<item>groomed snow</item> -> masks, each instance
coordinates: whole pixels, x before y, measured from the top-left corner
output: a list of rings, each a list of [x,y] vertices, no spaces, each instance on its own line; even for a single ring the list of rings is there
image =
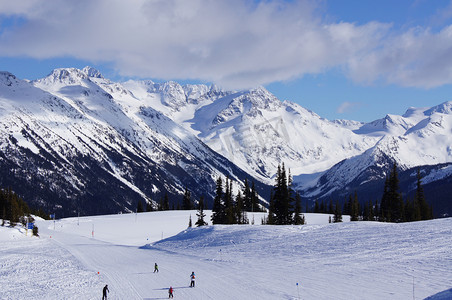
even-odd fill
[[[306,214],[308,225],[298,226],[260,226],[260,218],[265,214],[254,214],[255,225],[211,226],[199,228],[187,228],[189,217],[196,221],[196,211],[166,211],[146,213],[74,218],[51,221],[38,221],[40,238],[26,236],[17,229],[0,227],[0,262],[2,266],[0,280],[0,299],[100,299],[103,286],[108,283],[110,291],[109,299],[167,299],[169,285],[175,288],[175,299],[423,299],[432,295],[434,299],[447,299],[452,283],[452,218],[412,223],[396,224],[369,222],[347,222],[328,225],[328,215]],[[196,288],[189,288],[189,276],[193,270],[196,274]],[[155,261],[159,264],[159,273],[152,273]]]

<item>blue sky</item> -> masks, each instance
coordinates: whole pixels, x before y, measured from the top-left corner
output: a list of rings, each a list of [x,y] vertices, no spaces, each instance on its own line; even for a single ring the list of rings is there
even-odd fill
[[[277,0],[258,1],[244,0],[215,1],[209,0],[135,0],[131,2],[106,0],[84,0],[67,2],[63,0],[23,0],[19,1],[0,1],[0,69],[11,72],[20,78],[35,79],[47,75],[53,68],[94,66],[108,78],[119,81],[131,78],[151,79],[155,81],[172,80],[183,82],[215,83],[229,89],[244,89],[263,85],[280,99],[294,101],[328,119],[351,119],[361,121],[371,121],[387,114],[403,114],[408,107],[429,107],[452,99],[452,2],[447,0],[381,1],[326,0],[322,1],[296,0],[289,1]]]

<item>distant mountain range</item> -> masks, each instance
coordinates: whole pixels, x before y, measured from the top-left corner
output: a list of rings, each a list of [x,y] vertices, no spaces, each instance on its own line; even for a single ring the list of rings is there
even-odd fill
[[[370,123],[341,120],[329,121],[289,101],[281,101],[262,87],[247,91],[224,91],[215,86],[197,85],[181,85],[175,82],[130,81],[119,83],[104,78],[97,70],[88,67],[81,70],[72,68],[55,70],[47,77],[34,81],[21,80],[7,72],[0,72],[0,186],[10,186],[27,200],[72,215],[79,211],[88,214],[134,211],[138,201],[157,202],[167,192],[173,205],[182,200],[182,193],[185,188],[191,189],[194,200],[204,195],[210,202],[214,192],[215,180],[218,176],[231,177],[236,191],[246,178],[256,182],[263,200],[267,200],[278,164],[284,163],[294,177],[294,185],[306,200],[321,199],[342,199],[351,193],[358,192],[361,200],[380,200],[384,178],[395,161],[400,168],[401,190],[407,197],[414,192],[417,167],[421,169],[427,198],[434,206],[436,215],[451,214],[452,200],[448,193],[452,179],[452,101],[430,108],[411,108],[402,116],[388,115],[384,118]]]

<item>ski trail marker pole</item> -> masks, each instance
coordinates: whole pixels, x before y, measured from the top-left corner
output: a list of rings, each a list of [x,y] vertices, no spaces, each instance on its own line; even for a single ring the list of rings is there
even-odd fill
[[[297,287],[298,299],[302,299],[300,297],[299,288],[299,284],[297,281],[296,285]]]

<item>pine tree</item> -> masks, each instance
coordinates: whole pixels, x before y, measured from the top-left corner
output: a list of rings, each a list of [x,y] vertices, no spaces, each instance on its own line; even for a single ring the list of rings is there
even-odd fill
[[[304,215],[302,215],[301,198],[300,194],[297,191],[295,198],[294,217],[294,225],[303,225],[305,220],[304,219]]]
[[[333,222],[335,223],[342,222],[342,213],[338,202],[336,202],[335,211],[333,218]]]
[[[320,213],[320,207],[318,201],[319,200],[316,200],[314,206],[314,213]]]
[[[216,185],[216,194],[213,203],[211,221],[212,219],[212,224],[225,224],[226,218],[225,207],[223,201],[223,185],[221,177],[220,176],[217,180]]]
[[[236,215],[236,219],[238,224],[248,224],[249,222],[246,212],[243,207],[243,198],[240,192],[241,191],[239,191],[236,197],[236,203],[235,207]]]
[[[150,201],[146,203],[146,211],[149,212],[153,211],[153,209],[151,201]]]
[[[192,222],[191,213],[189,217],[189,222],[188,227],[191,228],[192,226]]]
[[[351,221],[357,221],[359,220],[360,210],[357,194],[355,191],[353,201],[351,195],[350,196],[349,205],[350,209],[350,213]]]
[[[334,214],[334,210],[333,203],[332,199],[330,199],[328,209],[328,214]]]
[[[198,206],[197,216],[198,218],[196,223],[195,224],[197,227],[209,225],[204,221],[204,219],[206,216],[204,212],[204,197],[201,196],[199,201]]]
[[[389,180],[389,176],[386,176],[384,187],[383,195],[380,204],[379,217],[379,221],[385,222],[389,221],[391,216],[390,215],[389,194],[389,184],[390,186]]]
[[[235,224],[236,222],[235,217],[235,213],[234,204],[232,196],[232,180],[230,180],[227,176],[226,181],[226,190],[224,194],[224,202],[226,218],[225,224]]]
[[[143,206],[141,200],[139,200],[137,204],[137,212],[139,213],[144,212]]]
[[[268,216],[266,221],[265,224],[272,225],[276,224],[275,223],[274,203],[274,198],[273,191],[271,191],[271,193],[268,210]]]
[[[285,168],[283,163],[282,167],[278,166],[278,170],[277,174],[276,183],[274,189],[273,201],[274,203],[274,217],[275,217],[274,221],[276,225],[286,225],[292,223],[291,214],[292,214],[291,209],[289,190],[287,178]]]
[[[373,210],[373,214],[374,220],[379,220],[380,212],[380,205],[378,204],[378,200],[376,200],[375,205]]]
[[[415,221],[417,217],[416,218],[417,213],[416,210],[417,212],[416,206],[417,208],[416,201],[417,200],[410,201],[410,199],[408,197],[406,201],[404,204],[404,220],[407,222]],[[420,209],[419,211],[419,216],[420,214]]]
[[[426,220],[433,219],[433,215],[431,207],[426,202],[424,193],[422,185],[422,178],[419,168],[417,171],[417,180],[416,197],[415,201],[420,211],[420,219],[422,220]]]
[[[243,191],[243,196],[244,210],[248,211],[252,211],[252,206],[251,191],[249,185],[249,183],[247,179],[245,179],[245,181]]]
[[[405,218],[405,214],[404,209],[405,206],[403,201],[402,196],[399,192],[399,182],[397,169],[397,165],[395,162],[389,176],[386,177],[383,195],[380,205],[380,216],[379,220],[389,222],[403,222]]]
[[[257,212],[261,211],[259,204],[259,196],[256,190],[254,181],[252,182],[251,193],[251,211],[253,212]]]
[[[185,190],[182,203],[182,209],[185,210],[192,210],[193,208],[193,204],[191,199],[191,195],[190,190],[189,192],[187,188],[185,188]]]
[[[325,213],[326,211],[326,209],[325,204],[323,199],[322,202],[321,201],[319,212],[321,213]]]
[[[169,210],[169,202],[168,193],[165,193],[165,196],[163,197],[162,204],[162,210]]]
[[[403,200],[401,195],[399,192],[399,182],[397,169],[397,165],[398,164],[394,163],[392,171],[390,175],[389,196],[390,209],[391,213],[390,220],[392,222],[403,222],[404,213],[403,210],[404,205],[403,204]]]

